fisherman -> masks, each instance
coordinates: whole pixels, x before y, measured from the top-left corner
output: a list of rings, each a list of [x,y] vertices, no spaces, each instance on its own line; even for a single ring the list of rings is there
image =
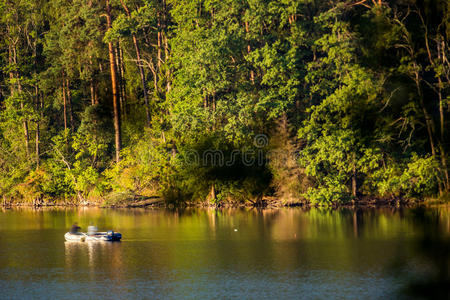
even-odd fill
[[[76,222],[72,225],[70,232],[72,234],[77,234],[81,228],[81,226],[80,228]]]
[[[87,234],[90,235],[95,235],[97,233],[98,229],[98,228],[91,223],[88,227],[88,230]]]

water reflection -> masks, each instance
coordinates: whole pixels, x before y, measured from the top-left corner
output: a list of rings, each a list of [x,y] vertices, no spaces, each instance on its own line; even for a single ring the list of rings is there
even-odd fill
[[[194,298],[239,298],[248,291],[256,297],[292,298],[301,294],[313,298],[341,297],[346,298],[357,293],[362,298],[392,298],[407,277],[387,274],[384,270],[399,256],[409,262],[422,256],[415,246],[425,233],[435,229],[427,228],[424,219],[416,219],[409,209],[328,210],[308,209],[285,209],[267,210],[245,209],[178,209],[170,210],[120,209],[96,209],[77,209],[35,210],[17,209],[0,212],[0,288],[26,286],[38,296],[72,298],[84,297],[89,298],[105,297],[124,298],[175,298],[188,296]],[[113,229],[123,233],[123,241],[119,243],[91,242],[64,242],[64,234],[75,221],[85,229],[92,222],[102,230]],[[439,236],[449,234],[449,217],[448,208],[440,209],[436,221],[440,227]],[[36,289],[35,284],[52,288],[46,294]],[[6,298],[23,298],[19,294],[12,292]],[[108,291],[99,294],[99,286]]]
[[[107,277],[107,284],[108,293],[116,294],[120,295],[125,285],[125,280],[123,270],[124,262],[123,257],[122,246],[120,242],[115,243],[105,242],[65,242],[65,261],[66,275],[65,280],[69,282],[89,282],[95,285],[99,283],[104,285]]]
[[[67,268],[71,268],[83,266],[85,263],[91,269],[105,269],[109,268],[113,270],[122,268],[123,263],[122,250],[122,246],[120,242],[68,242],[64,242],[65,248],[65,259]]]
[[[396,275],[403,277],[408,281],[401,293],[409,299],[450,299],[450,237],[448,225],[448,220],[442,223],[442,214],[445,215],[445,211],[433,210],[427,210],[422,207],[410,211],[411,218],[415,220],[417,231],[420,236],[416,241],[414,247],[417,255],[408,260],[400,253],[398,253],[398,258],[393,267]]]

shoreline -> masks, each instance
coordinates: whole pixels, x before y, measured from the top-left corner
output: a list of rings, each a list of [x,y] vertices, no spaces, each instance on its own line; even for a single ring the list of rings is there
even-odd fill
[[[203,202],[191,202],[169,203],[160,198],[150,198],[150,199],[126,203],[112,204],[108,205],[101,202],[92,202],[86,201],[83,203],[78,203],[74,201],[60,202],[41,201],[36,203],[20,201],[7,203],[1,202],[0,207],[5,209],[12,208],[26,207],[33,208],[49,208],[53,207],[64,208],[80,208],[84,207],[103,208],[161,208],[169,209],[180,208],[213,208],[217,209],[226,208],[246,208],[269,209],[276,209],[293,207],[312,208],[322,208],[335,209],[346,208],[350,209],[369,208],[387,208],[414,207],[424,205],[438,205],[447,204],[447,202],[442,200],[436,199],[410,200],[400,199],[394,199],[390,200],[386,199],[366,198],[356,201],[352,201],[345,203],[335,203],[328,205],[317,205],[300,200],[296,201],[285,201],[273,198],[264,198],[261,202],[257,203],[248,201],[243,203],[235,201],[217,203]]]

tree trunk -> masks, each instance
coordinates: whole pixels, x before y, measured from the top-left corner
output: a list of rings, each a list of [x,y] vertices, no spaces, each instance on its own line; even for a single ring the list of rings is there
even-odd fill
[[[74,123],[72,107],[71,95],[70,86],[68,78],[66,78],[66,82],[67,100],[67,105],[69,117],[70,122],[71,130],[74,131]]]
[[[64,72],[63,75],[62,88],[63,106],[63,110],[64,128],[65,132],[67,132],[67,106],[66,91],[65,87]]]
[[[444,189],[449,192],[450,188],[449,175],[447,161],[446,156],[446,152],[444,149],[442,142],[439,142],[438,144],[439,146],[441,161],[444,173],[445,180],[444,181]]]
[[[29,139],[28,122],[26,118],[23,121],[24,134],[25,138],[26,155],[28,158],[29,154]],[[22,88],[20,78],[18,73],[16,70],[15,75],[17,82],[17,89],[20,96],[22,93]],[[13,53],[13,62],[16,67],[17,65],[17,53],[15,45],[12,47]],[[21,99],[20,104],[21,110],[25,109],[24,108],[24,104],[22,100]]]
[[[114,120],[115,138],[116,162],[118,163],[120,160],[121,141],[121,137],[120,110],[118,99],[117,80],[115,60],[114,55],[114,51],[112,42],[108,43],[109,56],[110,68],[113,99]],[[112,21],[111,18],[111,9],[109,0],[106,0],[107,26],[109,28],[111,28]]]
[[[166,92],[169,93],[170,93],[171,89],[171,82],[170,78],[171,76],[171,72],[170,68],[167,67],[166,70]],[[168,61],[169,57],[169,49],[168,44],[167,37],[164,33],[164,42],[165,56],[165,60]]]
[[[440,121],[440,133],[441,141],[444,142],[444,131],[445,127],[444,114],[444,106],[442,94],[442,81],[439,75],[438,79],[439,91],[439,103]]]
[[[210,201],[211,203],[215,202],[216,198],[215,186],[214,182],[211,186],[210,195]]]
[[[252,69],[250,72],[250,79],[252,83],[253,85],[254,83],[254,72]],[[248,22],[245,22],[245,31],[248,35],[249,31],[249,27]],[[251,47],[249,43],[247,45],[247,54],[250,54],[251,50]]]
[[[36,169],[37,171],[39,169],[40,161],[40,118],[37,118],[36,122],[35,141],[35,147],[36,165]],[[35,38],[33,45],[34,66],[35,70],[34,71],[37,78],[38,63],[37,50],[36,40]],[[36,112],[40,112],[40,99],[39,94],[40,94],[38,85],[36,82],[35,89],[35,104]]]
[[[149,108],[149,102],[146,84],[145,74],[143,66],[142,66],[140,50],[138,42],[135,34],[133,32],[132,37],[132,38],[136,54],[137,61],[137,65],[139,72],[141,80],[142,87],[144,95],[144,99],[146,115],[146,119],[149,127],[151,123],[151,118]],[[128,17],[130,18],[131,16],[130,12],[123,0],[121,0],[121,3]]]
[[[93,65],[92,58],[90,55],[89,62],[91,75],[90,82],[90,90],[91,104],[92,106],[96,104],[95,91],[95,87]]]
[[[96,105],[99,104],[98,91],[98,84],[97,86],[95,79],[94,81],[94,102]]]
[[[418,73],[415,73],[415,77],[414,79],[419,98],[419,103],[420,105],[425,118],[427,130],[429,138],[430,146],[433,158],[434,157],[436,157],[436,152],[434,142],[434,124],[433,120],[426,109],[424,102],[423,96],[422,89],[420,85],[420,77]]]
[[[445,128],[444,113],[444,107],[442,93],[442,81],[439,75],[438,80],[439,88],[439,101],[440,123],[440,138],[439,145],[441,158],[441,162],[444,170],[444,174],[445,178],[444,185],[445,190],[448,191],[450,190],[450,185],[448,168],[447,163],[446,153],[444,149],[443,144],[445,144],[445,137],[444,132]]]
[[[117,43],[114,48],[115,60],[117,76],[118,97],[119,99],[119,110],[123,117],[124,112],[123,105],[124,101],[123,97],[122,80],[121,64],[120,59],[119,49],[119,45]]]
[[[39,169],[40,161],[40,145],[39,147],[40,139],[40,127],[39,122],[37,122],[36,127],[35,145],[36,149],[36,169]]]
[[[426,123],[427,131],[429,138],[430,146],[432,155],[436,160],[436,149],[434,141],[435,127],[434,121],[433,120],[431,116],[426,109],[423,97],[422,89],[420,85],[420,76],[416,71],[415,76],[415,81],[418,94],[419,98],[419,104],[423,112],[425,119]],[[438,186],[439,190],[439,194],[442,195],[443,193],[442,183],[439,177],[438,179],[439,183]],[[443,154],[444,153],[441,153],[441,159]],[[444,173],[445,175],[445,170]]]
[[[95,90],[94,81],[92,78],[90,81],[90,88],[91,100],[91,104],[92,106],[96,104],[95,97]]]
[[[352,196],[355,197],[357,196],[357,180],[356,175],[357,177],[356,164],[356,155],[357,154],[353,153],[353,166],[352,183]]]
[[[12,83],[14,80],[14,74],[11,68],[9,72],[10,82],[10,90],[11,96],[14,96],[14,85]],[[9,65],[11,65],[13,64],[13,60],[12,55],[11,45],[9,45],[9,47],[8,51],[9,55],[8,59],[9,61]]]
[[[36,122],[35,142],[35,146],[36,164],[36,169],[39,169],[40,161],[40,144],[39,146],[40,140],[40,123],[38,119]],[[40,106],[39,95],[39,90],[37,84],[35,87],[36,106],[36,110],[39,111]]]
[[[161,67],[161,59],[162,61],[161,54],[162,54],[161,47],[161,34],[162,36],[161,29],[161,14],[159,11],[157,14],[157,67],[159,71]]]
[[[29,154],[29,135],[28,122],[26,119],[23,122],[23,124],[25,139],[26,155],[28,158]],[[18,91],[20,95],[22,92],[20,81],[18,81]],[[22,110],[24,109],[24,105],[22,100],[20,103],[20,106]]]
[[[125,68],[123,54],[123,50],[121,46],[119,41],[119,49],[118,47],[120,66],[121,88],[122,101],[123,109],[123,115],[126,116],[127,112],[127,100],[126,87],[126,83],[124,74],[125,72]]]
[[[445,137],[444,132],[445,128],[444,109],[443,94],[442,96],[443,84],[441,75],[435,71],[439,68],[433,59],[432,54],[430,47],[427,26],[421,14],[419,13],[420,18],[422,23],[425,35],[425,44],[427,52],[430,65],[434,68],[438,82],[438,87],[436,92],[438,95],[439,116],[440,130],[440,134],[438,139],[437,137],[439,149],[444,175],[444,183],[443,181],[444,188],[447,192],[449,189],[449,177],[447,164],[446,157],[446,153],[444,149],[443,144],[445,144]],[[441,45],[438,38],[437,43],[437,59],[444,61],[440,56],[444,55],[445,47],[441,50]]]
[[[162,36],[161,36],[164,47],[165,62],[167,63],[169,59],[169,48],[167,38],[167,30],[168,26],[167,21],[167,7],[166,0],[162,0],[163,12],[163,25],[162,23],[163,32]],[[170,70],[167,66],[166,71],[166,92],[169,93],[171,89],[170,74],[171,76]]]
[[[141,62],[141,58],[140,51],[136,36],[133,33],[133,43],[135,48],[137,59],[137,63],[139,71],[144,95],[144,99],[146,114],[146,118],[148,126],[152,125],[151,124],[151,119],[149,107],[149,102],[145,76],[144,70]]]

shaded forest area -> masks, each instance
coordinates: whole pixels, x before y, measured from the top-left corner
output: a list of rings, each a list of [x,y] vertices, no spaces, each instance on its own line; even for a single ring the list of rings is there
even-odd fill
[[[321,206],[367,198],[382,199],[422,199],[426,197],[447,197],[449,191],[448,156],[448,130],[450,78],[449,47],[450,3],[445,0],[424,1],[412,0],[384,1],[378,0],[73,0],[0,0],[0,191],[4,201],[100,203],[115,204],[146,197],[160,197],[171,203],[184,201],[219,203],[230,201],[258,203],[267,196],[284,203],[307,202]]]

